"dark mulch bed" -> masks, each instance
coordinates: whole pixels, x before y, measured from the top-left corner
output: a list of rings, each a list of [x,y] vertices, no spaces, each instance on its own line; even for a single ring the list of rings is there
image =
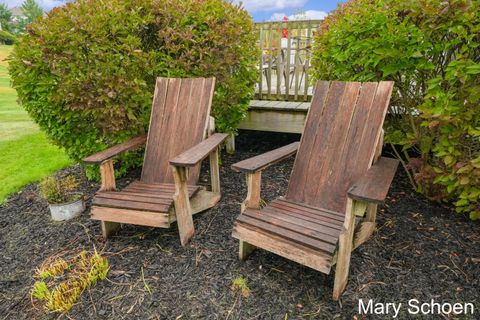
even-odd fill
[[[0,317],[11,319],[54,318],[59,315],[47,315],[32,307],[30,295],[34,271],[48,256],[65,250],[84,249],[91,250],[94,246],[108,257],[111,267],[108,279],[85,292],[68,317],[78,319],[97,318],[134,319],[172,319],[180,316],[184,319],[202,318],[213,319],[296,319],[300,318],[341,319],[356,317],[359,299],[374,299],[381,302],[406,302],[413,298],[423,301],[473,302],[480,309],[480,226],[453,212],[451,208],[433,203],[412,192],[402,172],[398,172],[386,203],[380,207],[378,229],[373,238],[354,252],[348,286],[340,302],[332,302],[333,274],[327,276],[259,249],[244,264],[237,259],[238,242],[231,237],[233,221],[239,213],[239,205],[246,193],[244,177],[230,170],[231,163],[296,140],[299,136],[291,135],[243,132],[237,140],[237,153],[232,156],[223,154],[221,173],[223,198],[217,207],[194,217],[196,234],[192,242],[185,248],[180,247],[176,226],[169,230],[126,225],[119,234],[105,243],[100,238],[99,222],[89,220],[87,212],[71,222],[57,223],[50,221],[47,205],[37,196],[37,185],[29,185],[0,207]],[[263,196],[267,201],[284,194],[293,162],[288,160],[264,171]],[[231,289],[232,279],[241,276],[246,277],[251,294],[247,299]],[[98,188],[98,184],[83,182],[83,188],[90,198]],[[139,176],[138,170],[118,182],[120,186]],[[81,174],[80,167],[72,167],[58,173],[62,175],[69,173]],[[408,320],[407,309],[403,308],[399,318]],[[141,276],[142,267],[145,281],[152,293],[147,289]],[[472,319],[480,317],[477,309]],[[204,172],[202,181],[208,176]]]

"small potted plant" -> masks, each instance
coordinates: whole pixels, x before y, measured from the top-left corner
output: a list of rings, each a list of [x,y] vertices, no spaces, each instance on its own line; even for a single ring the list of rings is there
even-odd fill
[[[60,221],[72,219],[82,213],[85,209],[85,204],[82,193],[74,191],[79,186],[79,181],[74,176],[70,175],[63,179],[61,179],[54,177],[48,177],[42,180],[40,184],[40,195],[49,203],[49,207],[53,221]]]

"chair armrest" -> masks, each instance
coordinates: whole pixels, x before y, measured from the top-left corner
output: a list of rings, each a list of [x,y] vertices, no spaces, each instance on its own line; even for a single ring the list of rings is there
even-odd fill
[[[134,149],[146,143],[147,137],[146,135],[142,135],[122,143],[114,146],[102,151],[89,156],[83,159],[83,162],[90,164],[99,164],[106,160],[107,160],[123,152]]]
[[[262,154],[242,161],[236,163],[231,166],[232,169],[238,172],[244,172],[251,173],[255,172],[260,171],[270,166],[275,163],[280,161],[296,153],[299,146],[299,142],[295,142],[285,146]]]
[[[348,191],[348,196],[355,200],[379,203],[385,200],[385,199],[399,163],[397,159],[382,157],[370,168],[368,170],[363,177],[358,180]]]
[[[221,144],[228,136],[228,134],[216,133],[211,136],[205,140],[177,156],[169,161],[171,165],[179,167],[193,167],[205,158]]]

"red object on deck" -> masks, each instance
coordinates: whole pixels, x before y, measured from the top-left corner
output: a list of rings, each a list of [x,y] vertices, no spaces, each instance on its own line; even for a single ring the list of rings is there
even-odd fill
[[[288,36],[288,29],[284,29],[286,28],[282,29],[282,38],[287,38]],[[287,16],[284,16],[283,19],[283,21],[287,21],[289,20]]]

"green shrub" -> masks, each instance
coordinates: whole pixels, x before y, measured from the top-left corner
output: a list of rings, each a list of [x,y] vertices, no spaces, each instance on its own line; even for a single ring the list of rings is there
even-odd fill
[[[401,160],[415,188],[433,199],[454,201],[458,212],[469,212],[472,219],[480,218],[480,12],[480,2],[468,0],[444,1],[437,0],[423,1],[353,0],[342,6],[326,18],[316,37],[313,61],[314,77],[318,79],[329,79],[367,81],[394,80],[395,86],[386,126],[386,142],[392,145],[394,151]]]
[[[66,203],[80,199],[82,197],[79,193],[74,193],[76,189],[80,183],[74,176],[70,175],[63,179],[59,179],[55,177],[47,177],[42,180],[40,184],[40,195],[51,204],[57,204]]]
[[[16,39],[16,37],[12,34],[9,32],[4,30],[0,30],[0,44],[4,44],[11,45],[15,43]]]
[[[252,19],[241,7],[222,0],[187,0],[183,1],[167,0],[111,1],[79,0],[54,9],[44,18],[40,18],[27,27],[27,31],[15,47],[11,57],[9,70],[15,88],[23,106],[54,143],[64,148],[69,156],[76,160],[147,131],[152,97],[156,77],[217,77],[212,114],[217,120],[217,130],[232,133],[247,110],[257,75],[255,64],[257,55],[256,38]],[[142,164],[141,153],[131,153],[121,158],[118,172],[123,173],[128,167]]]

